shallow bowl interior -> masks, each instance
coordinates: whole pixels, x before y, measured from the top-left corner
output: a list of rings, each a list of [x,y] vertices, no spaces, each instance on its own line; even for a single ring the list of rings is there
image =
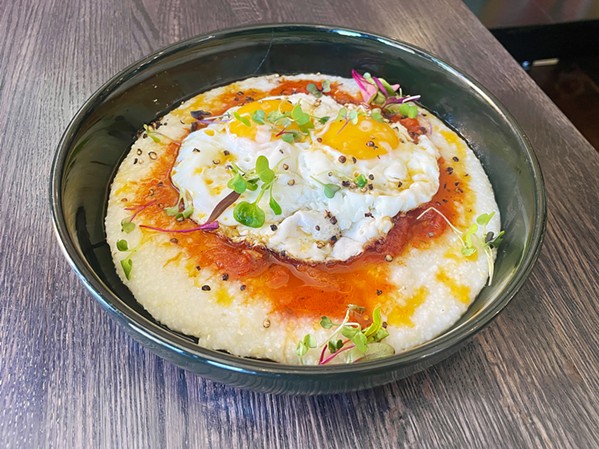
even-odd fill
[[[529,144],[510,115],[488,92],[447,64],[420,50],[382,37],[345,29],[296,25],[280,25],[230,30],[194,38],[159,51],[122,71],[98,90],[78,112],[62,138],[52,167],[51,202],[56,232],[68,260],[97,300],[135,338],[161,356],[189,370],[211,379],[237,386],[271,392],[302,393],[331,393],[372,387],[410,375],[448,356],[503,309],[521,286],[535,261],[541,244],[545,220],[545,198],[540,170]],[[348,77],[352,68],[377,74],[389,80],[400,82],[405,92],[422,94],[421,103],[444,120],[467,140],[480,159],[494,187],[506,237],[497,257],[494,284],[484,289],[465,315],[448,331],[430,342],[390,358],[357,365],[321,367],[300,367],[246,359],[200,348],[190,338],[171,331],[157,323],[135,300],[116,275],[105,238],[103,223],[109,186],[116,169],[143,124],[154,120],[196,93],[247,77],[272,73],[289,74],[317,72]]]

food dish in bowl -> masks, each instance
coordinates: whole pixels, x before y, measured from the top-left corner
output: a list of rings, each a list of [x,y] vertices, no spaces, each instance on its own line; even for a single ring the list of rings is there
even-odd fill
[[[432,339],[456,321],[492,276],[494,249],[500,239],[499,215],[490,184],[478,160],[464,141],[431,113],[414,105],[415,96],[405,95],[378,77],[354,72],[353,79],[313,74],[253,77],[202,93],[145,127],[120,166],[110,191],[105,229],[117,272],[136,298],[158,321],[175,330],[198,338],[201,346],[234,354],[292,364],[328,364],[361,362],[394,354]]]
[[[57,230],[69,258],[103,305],[128,326],[133,335],[165,357],[207,377],[260,390],[312,393],[342,391],[372,386],[405,376],[446,356],[461,342],[493,317],[515,293],[530,268],[539,248],[544,221],[544,199],[540,174],[531,152],[517,128],[505,113],[478,87],[446,65],[420,51],[386,39],[346,30],[304,26],[278,26],[229,31],[207,38],[198,38],[175,46],[125,71],[96,94],[77,116],[65,134],[53,168],[53,203]],[[258,74],[316,72],[338,75],[349,73],[354,66],[402,83],[409,92],[427,92],[423,104],[463,134],[480,158],[495,189],[506,235],[506,244],[498,253],[494,285],[483,290],[463,317],[445,333],[427,343],[392,357],[352,366],[303,367],[239,358],[200,348],[184,336],[160,326],[143,310],[116,276],[104,238],[102,220],[107,191],[115,169],[142,124],[150,122],[192,94]],[[98,166],[107,168],[100,176],[90,178],[89,173]],[[301,58],[308,54],[319,57]]]

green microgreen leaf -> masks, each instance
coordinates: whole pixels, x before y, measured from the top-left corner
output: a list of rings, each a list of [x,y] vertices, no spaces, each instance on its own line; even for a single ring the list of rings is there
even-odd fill
[[[345,119],[347,116],[347,108],[343,107],[339,109],[336,119]]]
[[[281,215],[282,211],[281,207],[272,195],[272,191],[270,197],[269,201],[269,205],[272,211],[277,215]]]
[[[330,91],[330,81],[328,80],[324,80],[322,83],[322,92],[327,93],[331,92]]]
[[[410,102],[409,102],[399,105],[398,110],[400,114],[409,118],[416,118],[418,114],[418,110],[417,106]]]
[[[294,107],[292,111],[291,112],[291,117],[296,123],[299,126],[305,125],[311,122],[311,116],[303,111],[301,107],[301,104],[298,102]]]
[[[128,243],[126,240],[122,239],[116,242],[116,246],[119,251],[128,251]]]
[[[376,108],[371,111],[371,118],[378,122],[384,122],[384,119],[382,115],[381,109],[377,108]]]
[[[355,179],[355,181],[358,187],[362,188],[365,187],[368,182],[367,178],[362,174],[359,174]]]
[[[126,218],[121,221],[121,228],[123,232],[128,233],[132,232],[135,228],[136,227],[135,223],[131,222],[130,219]]]
[[[356,125],[358,122],[358,112],[357,110],[354,110],[350,111],[347,117],[348,120],[351,121],[352,124]]]
[[[372,322],[370,326],[363,331],[366,337],[370,337],[376,334],[382,327],[382,320],[380,308],[381,307],[377,306],[373,309]]]
[[[479,225],[484,226],[488,225],[488,224],[492,218],[495,214],[495,212],[493,212],[489,214],[484,213],[480,215],[476,218],[476,221]]]
[[[315,348],[317,343],[315,338],[312,334],[308,334],[304,337],[303,341],[306,346],[310,348]]]
[[[465,233],[463,237],[465,244],[466,247],[472,247],[472,237],[478,230],[478,225],[474,222],[468,229]]]
[[[330,118],[329,116],[325,116],[318,118],[318,120],[320,124],[324,124],[327,123]]]
[[[182,213],[182,218],[186,219],[190,217],[193,213],[194,209],[193,206],[188,206]]]
[[[170,207],[165,208],[165,211],[168,216],[176,216],[179,212],[179,205],[177,202],[177,205]]]
[[[265,124],[265,112],[262,110],[256,110],[252,115],[252,120],[257,123],[261,125]]]
[[[291,144],[294,142],[294,134],[290,132],[286,132],[281,135],[281,139],[285,142]]]
[[[145,130],[147,135],[156,143],[160,143],[160,139],[156,136],[156,132],[151,128],[148,125],[144,124],[144,130]]]
[[[240,173],[237,173],[228,181],[227,186],[232,189],[239,194],[241,194],[245,192],[248,187],[248,183],[243,177]]]
[[[316,348],[316,341],[313,335],[307,333],[303,339],[298,342],[296,349],[296,353],[303,364],[303,358],[310,348]]]
[[[461,249],[461,253],[466,257],[468,257],[476,253],[477,251],[478,250],[474,247],[470,246],[463,246]]]
[[[265,184],[269,183],[274,180],[275,174],[273,170],[269,166],[269,161],[265,156],[261,155],[257,159],[255,169],[256,173],[259,177]]]
[[[132,260],[129,256],[120,262],[124,272],[126,279],[129,280],[130,278],[133,262],[132,264]]]
[[[314,83],[309,83],[306,87],[308,92],[314,96],[318,98],[322,96],[322,93]]]
[[[271,123],[276,124],[280,119],[284,117],[284,114],[279,111],[271,111],[267,116],[267,121]]]
[[[338,191],[342,188],[341,187],[337,185],[329,183],[324,185],[324,193],[326,197],[330,199],[334,197],[337,191]]]
[[[330,329],[333,325],[331,319],[326,316],[322,316],[321,318],[320,325],[325,329]]]
[[[377,331],[377,332],[373,337],[373,341],[375,342],[379,342],[385,338],[389,336],[389,335],[388,331],[384,328],[382,328]]]
[[[390,96],[394,96],[395,94],[395,92],[393,88],[386,80],[382,78],[378,78],[381,83],[384,87],[387,95]]]
[[[357,326],[343,326],[342,331],[341,330],[342,335],[351,340],[355,337],[356,334],[360,332],[360,328]]]
[[[233,115],[235,118],[246,126],[249,127],[251,126],[250,120],[246,117],[242,116],[236,112],[234,112]]]
[[[330,353],[333,354],[337,351],[337,348],[335,342],[331,341],[328,341],[327,346]]]
[[[265,214],[263,210],[256,204],[247,202],[248,201],[241,201],[235,208],[233,212],[234,217],[236,221],[246,226],[254,228],[259,228],[264,224],[265,220]]]
[[[351,340],[356,346],[360,352],[364,353],[368,350],[367,341],[367,337],[361,332],[357,332]]]
[[[491,248],[495,248],[499,247],[503,240],[503,237],[505,233],[505,231],[501,230],[494,239],[488,242],[488,244]]]
[[[253,191],[257,190],[258,184],[257,186],[258,178],[254,178],[247,181],[247,189],[251,191]]]

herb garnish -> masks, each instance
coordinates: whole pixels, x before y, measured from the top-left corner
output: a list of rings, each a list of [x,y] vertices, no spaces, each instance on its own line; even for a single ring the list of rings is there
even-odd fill
[[[340,190],[342,188],[341,187],[335,184],[331,183],[323,183],[313,176],[311,176],[312,179],[323,187],[325,196],[330,199],[331,199],[335,196],[336,192]]]
[[[433,211],[442,217],[461,242],[461,252],[466,258],[478,252],[479,249],[482,249],[487,259],[489,274],[488,286],[492,283],[494,271],[494,262],[492,250],[501,244],[505,231],[500,231],[496,236],[492,231],[487,232],[486,227],[496,213],[494,212],[489,214],[483,213],[477,217],[475,223],[472,223],[464,233],[456,228],[444,214],[434,207],[429,207],[418,216],[417,220],[421,219],[428,211]],[[482,227],[482,237],[477,234],[479,230],[479,226]]]
[[[389,335],[386,329],[386,323],[382,321],[380,306],[373,308],[372,323],[367,327],[363,329],[359,323],[350,321],[351,314],[362,314],[366,310],[362,307],[349,304],[343,321],[342,321],[323,344],[318,364],[323,365],[327,364],[344,352],[345,363],[352,363],[360,361],[372,360],[394,354],[393,346],[380,342]],[[308,334],[297,344],[296,352],[302,364],[303,358],[307,353],[309,349],[318,347],[314,336]],[[330,318],[322,316],[319,324],[325,329],[330,329],[335,325]]]
[[[161,141],[160,137],[166,138],[169,141],[173,141],[175,140],[166,135],[162,133],[157,131],[149,126],[145,124],[144,125],[144,129],[147,135],[156,143],[161,143]]]
[[[140,212],[153,205],[158,201],[154,200],[144,205],[133,207],[128,207],[124,209],[130,211],[135,210],[135,213],[129,218],[124,218],[121,222],[121,230],[126,233],[131,233],[135,229],[136,225],[132,222]]]
[[[234,174],[227,184],[233,191],[218,204],[211,215],[214,220],[215,211],[219,210],[218,216],[242,194],[247,190],[254,191],[258,189],[258,182],[261,181],[260,191],[256,200],[252,203],[245,201],[238,203],[233,212],[234,219],[244,225],[255,228],[261,227],[265,221],[265,213],[258,204],[267,190],[269,193],[269,205],[272,211],[277,215],[282,214],[282,208],[273,196],[273,189],[274,183],[277,177],[273,169],[270,168],[268,159],[261,154],[256,160],[255,166],[252,170],[245,172],[235,164],[231,163],[230,167]]]
[[[124,272],[126,279],[129,280],[131,274],[133,263],[130,255],[128,257],[124,259],[120,262]]]
[[[366,72],[363,76],[355,70],[352,70],[352,76],[360,90],[364,101],[369,105],[378,106],[379,112],[375,113],[373,118],[380,121],[382,118],[380,111],[394,113],[398,113],[405,117],[416,118],[418,114],[418,107],[412,102],[420,99],[420,95],[410,96],[404,96],[399,84],[392,85],[382,78],[375,77]]]
[[[185,205],[185,201],[182,194],[180,192],[177,202],[174,206],[168,207],[164,209],[168,216],[174,216],[176,221],[182,221],[190,217],[193,213],[194,209],[191,204],[182,210],[181,209],[181,204]]]
[[[314,120],[318,120],[322,124],[326,123],[330,117],[316,117],[304,112],[299,101],[291,111],[284,112],[280,110],[273,111],[266,114],[265,111],[259,109],[250,114],[241,115],[237,112],[233,113],[234,118],[246,126],[250,127],[252,121],[260,125],[266,124],[270,125],[273,133],[287,143],[291,143],[300,141],[309,134],[310,130],[314,128]],[[292,129],[294,124],[296,129]]]

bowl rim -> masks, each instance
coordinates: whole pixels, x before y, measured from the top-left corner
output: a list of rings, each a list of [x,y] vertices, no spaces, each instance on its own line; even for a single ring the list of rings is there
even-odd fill
[[[511,301],[528,277],[541,250],[547,218],[546,194],[540,165],[528,138],[513,116],[494,95],[472,78],[445,61],[418,47],[395,39],[369,32],[339,26],[296,23],[277,23],[234,27],[205,33],[165,46],[127,66],[108,80],[87,99],[72,118],[60,140],[51,166],[50,187],[50,204],[54,230],[60,247],[68,262],[86,287],[100,304],[116,318],[127,323],[134,334],[139,334],[160,346],[181,353],[195,360],[221,369],[258,376],[289,375],[305,378],[336,376],[347,374],[374,374],[404,365],[420,363],[454,347],[476,334],[492,321]],[[269,30],[274,34],[285,32],[291,33],[312,32],[332,33],[341,36],[376,41],[385,47],[392,47],[415,54],[430,61],[463,81],[501,115],[506,119],[521,142],[526,154],[526,158],[534,179],[534,208],[532,215],[534,223],[529,240],[524,248],[519,268],[501,294],[501,298],[490,305],[471,321],[452,328],[429,341],[390,357],[357,364],[321,365],[293,365],[245,358],[204,348],[167,330],[133,310],[116,295],[97,277],[77,250],[71,240],[63,218],[61,194],[63,177],[62,170],[68,155],[71,140],[86,117],[96,105],[128,79],[152,64],[187,48],[252,32],[264,32]]]

